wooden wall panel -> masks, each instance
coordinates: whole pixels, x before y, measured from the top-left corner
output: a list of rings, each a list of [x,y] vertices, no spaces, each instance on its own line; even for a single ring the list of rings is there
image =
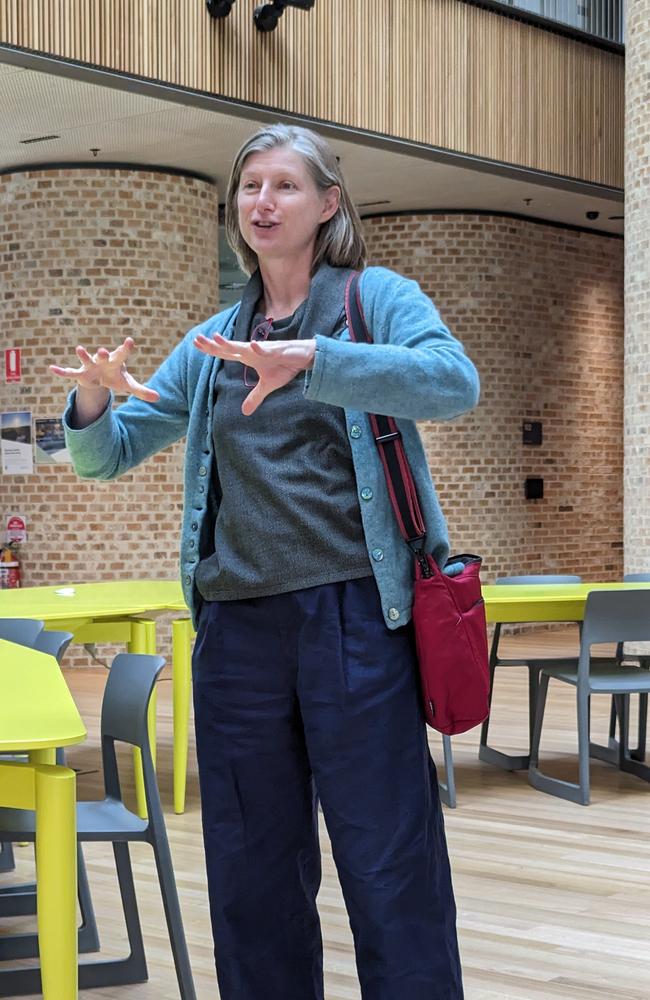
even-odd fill
[[[203,0],[2,0],[0,7],[0,41],[149,78],[475,155],[618,187],[623,187],[624,59],[620,56],[454,0],[318,0],[312,12],[288,9],[275,32],[260,35],[251,23],[256,0],[238,0],[226,21],[210,19]]]

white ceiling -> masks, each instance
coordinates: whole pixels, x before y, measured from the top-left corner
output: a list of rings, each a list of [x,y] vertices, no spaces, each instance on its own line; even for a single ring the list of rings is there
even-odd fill
[[[130,163],[195,171],[214,180],[224,193],[233,155],[247,136],[269,118],[268,113],[256,119],[232,105],[228,109],[193,106],[193,96],[176,91],[171,98],[128,90],[129,80],[111,75],[111,86],[0,62],[0,171],[51,163]],[[580,191],[575,182],[518,171],[516,176],[501,167],[459,157],[446,157],[438,151],[326,128],[327,135],[340,159],[355,201],[363,215],[410,210],[470,209],[513,213],[614,233],[623,233],[622,215],[623,209],[621,192],[592,186]],[[56,135],[55,139],[24,145],[20,141],[48,135]],[[598,211],[598,220],[586,220],[586,211]]]

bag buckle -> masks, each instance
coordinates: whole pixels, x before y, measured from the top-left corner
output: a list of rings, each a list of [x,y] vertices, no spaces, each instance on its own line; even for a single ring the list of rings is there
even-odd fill
[[[432,577],[432,571],[425,553],[424,548],[425,536],[418,536],[412,539],[409,539],[407,543],[416,557],[422,573],[423,578],[427,579]]]
[[[376,443],[383,443],[387,441],[394,440],[401,437],[401,432],[399,430],[375,437]]]

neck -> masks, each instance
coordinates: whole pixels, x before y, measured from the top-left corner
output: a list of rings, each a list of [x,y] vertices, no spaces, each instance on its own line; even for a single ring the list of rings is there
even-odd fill
[[[291,315],[308,296],[311,282],[312,256],[303,254],[297,259],[276,259],[268,261],[258,261],[263,285],[263,294],[262,305],[265,315],[278,319]]]

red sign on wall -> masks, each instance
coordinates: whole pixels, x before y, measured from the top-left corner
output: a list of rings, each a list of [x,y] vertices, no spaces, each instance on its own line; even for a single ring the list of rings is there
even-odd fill
[[[5,352],[5,379],[7,383],[12,382],[21,382],[21,353],[20,349],[7,349]]]

